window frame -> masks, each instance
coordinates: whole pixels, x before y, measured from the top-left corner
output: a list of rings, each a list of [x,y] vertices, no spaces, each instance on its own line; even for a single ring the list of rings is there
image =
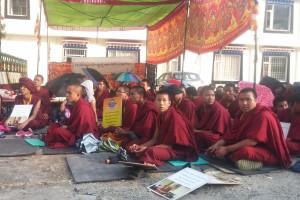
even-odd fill
[[[63,45],[63,62],[70,62],[69,59],[70,58],[72,59],[74,57],[78,58],[81,57],[87,57],[87,48],[86,44],[70,43],[68,43]],[[70,55],[75,55],[73,56],[66,56],[66,50],[70,50],[71,49],[78,50],[82,50],[84,51],[84,55],[82,56],[78,54],[67,54]],[[75,47],[76,46],[83,46],[81,47]],[[74,46],[73,48],[72,46],[73,44]],[[77,55],[79,56],[76,56]]]
[[[261,75],[261,79],[264,75],[265,77],[264,70],[264,64],[267,62],[264,62],[265,57],[285,57],[287,58],[286,67],[286,79],[287,80],[283,81],[278,80],[283,83],[289,83],[290,75],[290,53],[288,52],[276,52],[264,51],[262,56],[262,60]],[[272,77],[271,74],[267,74],[267,76],[274,78],[276,77]],[[272,69],[272,64],[269,60],[271,66],[270,66]]]
[[[265,13],[264,20],[264,24],[263,31],[266,33],[276,33],[287,34],[291,34],[293,33],[294,11],[294,3],[293,1],[289,3],[278,3],[271,1],[266,1]],[[267,10],[267,6],[270,5],[272,5],[273,7],[272,9],[273,13],[271,17],[270,15],[270,22],[272,17],[273,18],[274,16],[274,6],[288,6],[290,7],[290,12],[289,21],[290,25],[289,25],[290,30],[283,30],[273,29],[269,29],[265,26],[267,26],[267,15],[269,10]],[[274,24],[274,20],[272,20],[272,27]]]
[[[137,63],[140,63],[140,51],[139,47],[130,47],[128,48],[124,47],[120,47],[108,46],[106,49],[106,57],[110,57],[108,56],[110,51],[114,51],[118,52],[116,51],[125,52],[135,52],[137,53]],[[136,61],[136,60],[134,61],[135,63]]]
[[[9,0],[5,0],[5,15],[4,17],[8,19],[19,19],[26,20],[30,20],[30,0],[25,0],[27,5],[27,15],[21,16],[16,15],[12,15],[8,14],[8,1],[11,1]]]
[[[214,51],[213,55],[212,72],[212,83],[217,84],[224,84],[228,83],[228,82],[237,84],[239,81],[243,80],[243,50],[223,50],[222,52],[220,51]],[[214,78],[215,68],[216,56],[214,55],[239,55],[240,57],[240,67],[239,80],[235,81],[229,80],[215,80]]]

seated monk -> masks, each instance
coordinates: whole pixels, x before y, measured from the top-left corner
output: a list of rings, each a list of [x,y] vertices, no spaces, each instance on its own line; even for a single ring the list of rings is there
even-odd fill
[[[225,109],[227,109],[232,119],[236,118],[235,117],[236,112],[239,111],[239,106],[238,101],[235,96],[236,94],[235,95],[236,88],[234,84],[233,83],[229,83],[225,85],[223,91],[223,95],[220,101],[220,104],[224,106]]]
[[[226,134],[231,126],[231,118],[227,110],[215,100],[215,93],[210,86],[204,86],[201,91],[202,104],[196,108],[196,121],[195,128],[195,136],[197,145],[200,151],[204,151],[219,140],[222,135]]]
[[[122,145],[127,151],[129,146],[131,146],[131,143],[141,143],[141,144],[146,142],[152,138],[155,131],[156,126],[156,122],[158,111],[153,102],[146,100],[146,92],[144,88],[140,86],[134,86],[130,91],[130,99],[133,103],[137,104],[136,118],[130,129],[131,130],[126,130],[120,127],[119,127],[114,131],[118,135],[125,135],[126,139],[123,140]]]
[[[192,101],[184,97],[183,92],[177,85],[173,84],[167,88],[167,92],[168,91],[172,101],[172,106],[176,109],[182,112],[186,117],[191,124],[194,124],[195,120],[195,106]]]
[[[195,87],[191,86],[187,88],[186,91],[186,97],[192,101],[194,103],[195,107],[196,108],[201,105],[202,99],[200,98],[202,97],[197,95],[197,91]]]
[[[289,167],[291,163],[290,155],[286,144],[281,126],[277,118],[273,112],[267,108],[256,103],[257,94],[255,90],[251,88],[245,88],[240,91],[238,99],[241,111],[237,113],[237,114],[229,133],[225,134],[222,138],[207,150],[207,154],[220,159],[228,159],[234,162],[237,167],[242,170],[252,170],[261,168],[264,165],[280,165],[285,168]]]
[[[171,107],[171,102],[170,97],[167,91],[162,90],[157,93],[155,101],[156,106],[159,111],[156,130],[154,135],[151,140],[145,143],[141,144],[132,144],[129,148],[130,153],[134,153],[139,159],[139,161],[145,164],[154,164],[160,166],[166,161],[171,160],[196,161],[198,157],[197,152],[197,147],[195,142],[194,135],[192,127],[185,117],[179,112],[175,108]]]
[[[147,79],[143,79],[139,84],[146,90],[146,99],[150,101],[154,102],[155,98],[155,92],[152,90],[151,90],[149,81]]]
[[[109,91],[107,90],[109,87],[107,81],[103,79],[99,80],[98,81],[98,87],[96,91],[95,90],[96,107],[97,117],[101,119],[102,119],[103,115],[103,105],[104,99],[109,98],[111,96]]]
[[[116,96],[121,98],[122,100],[122,124],[121,128],[126,131],[129,131],[135,121],[137,112],[137,104],[131,102],[130,98],[129,97],[130,90],[129,86],[125,85],[122,85],[121,87],[120,85],[116,91]],[[104,133],[109,132],[111,133],[106,134],[108,138],[109,137],[113,139],[113,140],[119,144],[121,143],[124,138],[120,135],[116,136],[115,132],[117,129],[117,127],[115,126],[111,126],[103,130]]]
[[[273,108],[272,108],[274,113],[276,114],[281,111],[281,110],[289,108],[288,107],[288,103],[286,99],[285,100],[284,96],[278,96],[274,98],[273,103]]]
[[[291,104],[292,105],[291,109],[293,114],[292,117],[291,123],[288,134],[286,140],[287,146],[289,150],[291,155],[300,155],[300,94],[296,94],[292,99]]]
[[[50,99],[50,95],[48,89],[43,87],[42,86],[44,79],[42,75],[38,74],[34,77],[35,89],[36,89],[33,93],[33,94],[41,99],[41,108],[43,115],[46,121],[47,119],[48,121],[49,124],[52,118],[52,109]]]
[[[41,109],[41,102],[40,98],[32,94],[35,90],[35,86],[33,81],[28,78],[24,77],[19,79],[20,89],[20,91],[21,95],[16,96],[15,101],[15,105],[28,105],[32,104],[33,105],[32,110],[28,119],[22,123],[21,123],[17,125],[17,129],[20,130],[16,133],[16,137],[20,138],[23,137],[34,137],[33,130],[42,129],[47,124],[47,120],[45,119]],[[8,120],[7,119],[3,125],[8,126]]]
[[[81,93],[82,87],[78,84],[70,84],[67,89],[66,98],[67,102],[69,102],[73,104],[72,110],[67,125],[61,125],[57,123],[53,123],[49,126],[47,134],[45,138],[45,143],[47,147],[54,148],[58,148],[75,146],[75,140],[82,138],[84,134],[92,133],[97,138],[99,138],[97,132],[97,127],[95,119],[95,115],[93,110],[90,105],[87,101],[81,98]]]

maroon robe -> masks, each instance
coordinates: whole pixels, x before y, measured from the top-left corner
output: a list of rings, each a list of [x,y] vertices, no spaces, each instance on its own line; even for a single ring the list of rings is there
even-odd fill
[[[134,124],[132,125],[131,130],[138,138],[133,140],[129,139],[125,139],[122,144],[129,151],[129,147],[133,144],[142,144],[146,142],[152,138],[155,132],[156,128],[156,123],[158,112],[158,111],[154,103],[150,101],[146,100],[145,100],[143,104],[139,105],[138,104],[136,118]]]
[[[158,140],[157,145],[163,144],[171,146],[171,148],[159,147],[156,146],[148,147],[142,155],[138,161],[143,162],[151,163],[157,165],[162,165],[165,161],[172,160],[195,161],[198,157],[198,153],[193,131],[192,127],[185,117],[181,115],[183,114],[172,107],[170,107],[163,117],[163,115],[159,115],[157,125],[159,132]]]
[[[299,155],[300,153],[300,114],[298,114],[293,116],[289,130],[287,137],[288,138],[292,141],[286,141],[287,145],[289,150],[292,155]]]
[[[55,123],[51,124],[49,128],[48,127],[48,132],[45,139],[46,146],[53,148],[58,148],[74,146],[76,140],[82,138],[84,134],[91,133],[97,138],[99,138],[97,131],[97,127],[95,119],[94,120],[95,115],[93,110],[89,103],[85,100],[80,98],[77,102],[73,104],[73,106],[70,117],[67,124],[67,129],[61,128],[59,124]]]
[[[132,103],[130,99],[129,99],[125,102],[123,102],[124,106],[123,104],[122,126],[124,128],[128,128],[130,129],[135,121],[137,112],[137,108],[138,108],[137,104]]]
[[[51,106],[50,95],[48,89],[41,87],[39,91],[37,90],[35,90],[33,94],[41,99],[41,105],[42,113],[46,113],[49,117],[50,120],[52,117],[52,110]]]
[[[198,107],[202,104],[202,98],[199,96],[196,97],[196,98],[191,101],[194,103],[196,109]]]
[[[194,124],[195,120],[195,106],[192,101],[186,98],[183,98],[179,104],[180,105],[174,105],[174,108],[182,112],[186,117],[188,121],[192,124]]]
[[[99,91],[96,91],[95,95],[96,103],[96,110],[97,116],[98,118],[102,118],[103,116],[103,107],[104,99],[111,97],[110,93],[108,92],[110,91],[105,90],[100,94],[99,95]]]
[[[40,108],[35,119],[31,120],[23,129],[25,131],[27,131],[29,127],[30,128],[33,130],[41,129],[42,128],[46,126],[47,122],[47,120],[45,120],[42,111],[42,109]],[[41,99],[33,94],[32,95],[31,101],[32,102],[28,103],[33,105],[30,115],[31,116],[32,116],[34,109],[37,104],[40,100]],[[22,95],[17,95],[15,99],[15,105],[24,105],[24,96]]]
[[[196,114],[198,118],[199,122],[196,126],[197,131],[198,130],[204,130],[201,132],[195,132],[195,136],[197,145],[198,145],[199,149],[204,150],[204,151],[220,139],[221,135],[225,134],[230,131],[229,130],[231,126],[231,118],[227,110],[219,103],[215,101],[213,105],[208,108],[204,114],[204,108],[205,107],[201,106],[196,109]]]
[[[226,143],[226,145],[231,145],[246,139],[251,139],[256,141],[259,143],[253,147],[244,147],[232,153],[232,157],[231,157],[234,162],[238,160],[245,159],[249,160],[260,161],[267,165],[271,165],[280,164],[285,168],[289,167],[291,163],[290,155],[286,144],[281,126],[276,116],[272,111],[265,107],[257,104],[256,108],[249,113],[242,120],[241,117],[243,113],[242,111],[237,113],[237,116],[234,121],[230,132],[224,135],[223,139]]]
[[[234,119],[236,114],[240,109],[238,101],[238,99],[236,99],[232,102],[229,104],[228,104],[226,99],[221,99],[220,104],[226,109],[227,109],[232,119]]]
[[[277,116],[280,122],[284,122],[289,123],[292,121],[292,113],[290,108],[286,108],[288,109],[281,109],[277,111]]]
[[[146,98],[149,102],[150,101],[154,102],[156,95],[154,91],[148,90],[146,92]]]

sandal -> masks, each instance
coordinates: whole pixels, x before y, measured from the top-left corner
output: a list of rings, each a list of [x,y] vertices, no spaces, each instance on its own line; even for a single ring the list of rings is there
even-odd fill
[[[22,130],[18,130],[20,131],[16,132],[15,137],[18,138],[23,138],[25,136],[25,132]]]
[[[34,133],[30,131],[26,131],[24,135],[24,138],[33,138],[34,137]]]

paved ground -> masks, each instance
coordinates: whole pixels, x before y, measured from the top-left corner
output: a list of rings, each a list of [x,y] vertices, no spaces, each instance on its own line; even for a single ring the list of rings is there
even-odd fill
[[[163,199],[153,193],[148,191],[146,187],[169,175],[168,173],[156,174],[150,174],[150,177],[133,180],[124,180],[107,182],[74,184],[65,159],[65,155],[54,155],[50,156],[42,155],[32,155],[34,156],[16,157],[0,157],[0,200],[13,200],[17,199],[28,200],[84,200],[101,200],[124,199]],[[248,176],[233,175],[243,183],[241,185],[229,186],[220,186],[216,185],[210,186],[204,186],[190,194],[182,198],[187,200],[212,199],[270,199],[274,200],[279,199],[300,199],[300,174],[289,171],[282,171],[267,174]]]

